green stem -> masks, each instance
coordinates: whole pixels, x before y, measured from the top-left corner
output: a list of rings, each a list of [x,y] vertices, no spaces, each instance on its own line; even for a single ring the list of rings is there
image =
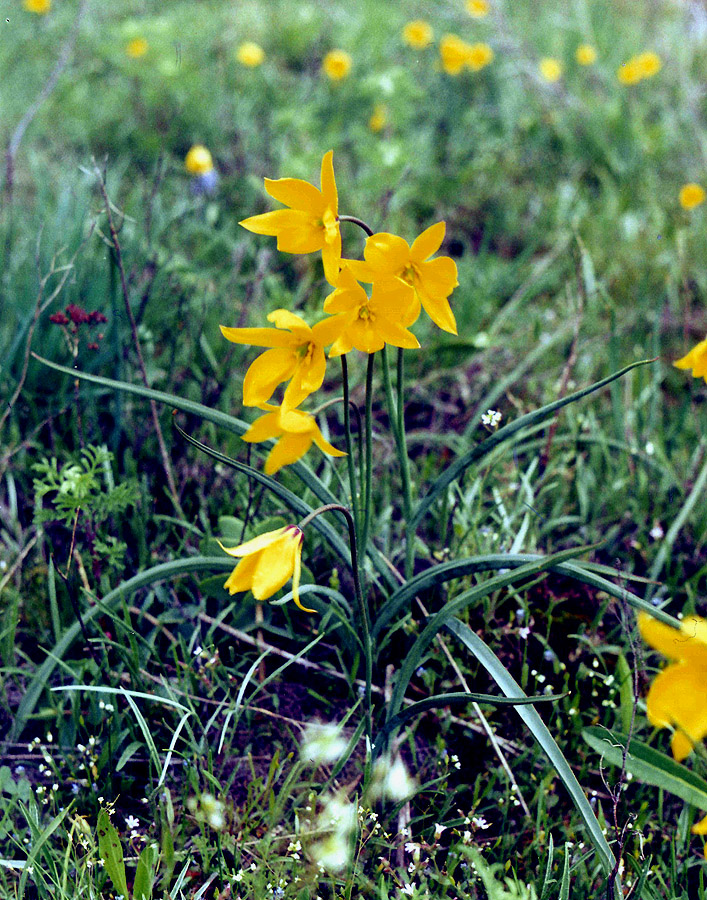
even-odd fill
[[[366,377],[365,416],[365,470],[363,522],[361,545],[362,556],[366,554],[370,528],[372,485],[372,403],[373,397],[372,384],[375,353],[370,353],[368,357]]]
[[[350,509],[340,504],[328,504],[318,508],[310,513],[297,524],[301,531],[316,517],[328,511],[339,511],[345,516],[349,531],[351,559],[351,567],[358,610],[358,616],[362,632],[362,644],[364,649],[365,665],[365,683],[366,733],[371,743],[372,739],[372,672],[373,658],[370,619],[363,592],[356,529],[356,522]]]
[[[362,220],[357,217],[345,215],[338,216],[339,222],[350,222],[359,226],[368,236],[372,236],[374,233],[372,229]]]
[[[396,447],[401,473],[403,492],[403,509],[405,522],[406,546],[405,575],[408,580],[412,577],[414,560],[414,528],[412,524],[412,505],[410,471],[405,439],[404,422],[404,413],[402,397],[403,370],[401,358],[403,353],[401,349],[398,361],[398,401],[396,405],[393,393],[389,363],[386,346],[382,351],[384,385],[390,420]]]
[[[361,516],[358,486],[354,457],[350,423],[349,389],[348,369],[346,355],[341,356],[343,391],[345,436],[351,501],[357,538],[360,538]],[[360,421],[359,423],[359,435],[360,433]]]

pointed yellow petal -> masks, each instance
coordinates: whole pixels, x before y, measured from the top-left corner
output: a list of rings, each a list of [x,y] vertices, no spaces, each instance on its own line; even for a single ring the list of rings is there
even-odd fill
[[[246,373],[243,383],[243,401],[245,406],[259,406],[269,400],[278,385],[290,379],[296,370],[298,362],[298,358],[295,352],[289,349],[271,349],[260,355],[250,366]]]
[[[411,250],[411,256],[414,261],[421,262],[427,259],[439,250],[445,235],[446,229],[446,223],[443,221],[433,225],[424,231],[413,243]]]
[[[398,278],[373,283],[370,307],[384,315],[386,319],[396,324],[408,327],[415,322],[420,312],[420,303],[412,286]]]
[[[340,231],[337,223],[336,230],[336,236],[333,241],[323,243],[322,248],[322,261],[326,280],[332,285],[336,284],[338,279],[341,266],[341,259],[342,245]]]
[[[277,309],[267,315],[267,320],[273,324],[278,329],[284,329],[289,330],[296,334],[300,340],[303,334],[308,336],[311,330],[307,323],[299,316],[286,309]]]
[[[303,535],[299,532],[298,546],[296,550],[294,564],[294,570],[292,576],[292,585],[293,599],[297,607],[303,611],[309,613],[315,613],[316,610],[308,608],[302,605],[299,595],[299,588],[301,576],[301,559]]]
[[[323,436],[318,428],[313,435],[314,442],[318,448],[328,455],[338,457],[347,456],[346,452],[339,450],[329,443]]]
[[[270,196],[292,209],[304,211],[313,215],[320,215],[326,205],[321,191],[308,182],[300,179],[286,178],[274,180],[265,178],[265,189]]]
[[[283,396],[283,407],[292,408],[297,407],[305,398],[319,389],[323,383],[326,367],[326,359],[322,346],[317,346],[311,356],[311,360],[302,360],[298,366]]]
[[[344,316],[339,314],[329,316],[312,327],[312,336],[317,345],[324,347],[329,345],[336,339],[343,329],[346,320]]]
[[[679,762],[687,758],[694,748],[693,743],[683,732],[676,730],[673,734],[671,740],[671,750],[675,759]]]
[[[694,347],[682,358],[674,362],[674,366],[681,369],[691,369],[694,377],[702,377],[707,379],[707,338]]]
[[[434,323],[443,330],[456,335],[458,332],[455,318],[447,300],[443,298],[432,298],[422,291],[418,290],[421,302],[423,307]]]
[[[659,728],[674,724],[679,729],[673,737],[672,747],[675,758],[681,760],[691,752],[693,743],[698,741],[707,735],[707,672],[686,663],[676,663],[661,671],[655,679],[646,698],[647,716],[650,723]]]
[[[247,442],[260,442],[277,437],[281,434],[281,430],[279,426],[279,417],[277,412],[271,412],[256,419],[242,436],[242,439]]]
[[[284,229],[296,228],[303,222],[307,222],[312,218],[306,212],[287,210],[276,210],[247,218],[239,222],[241,226],[254,233],[265,235],[274,236]]]
[[[420,282],[429,296],[447,298],[458,284],[458,275],[456,263],[450,257],[439,257],[435,259],[421,263],[417,266]]]
[[[232,342],[251,346],[270,347],[286,347],[291,346],[293,342],[291,336],[283,333],[271,328],[237,328],[233,327],[219,326],[224,337]]]
[[[691,829],[693,834],[700,834],[702,835],[707,834],[707,815],[702,820],[694,825]]]
[[[297,541],[293,541],[290,536],[291,529],[286,527],[278,541],[265,548],[259,555],[253,575],[252,585],[251,589],[255,598],[259,600],[267,599],[279,590],[291,577],[294,570]]]
[[[372,267],[368,262],[358,260],[342,259],[342,263],[343,269],[347,269],[354,277],[356,280],[367,283],[371,283],[377,276]]]
[[[266,532],[244,543],[232,548],[228,548],[218,541],[220,547],[228,554],[235,557],[244,557],[260,551],[271,544],[279,540],[287,527],[283,526],[282,528]]]
[[[386,233],[378,233],[367,238],[364,253],[365,260],[378,277],[385,276],[396,276],[409,264],[411,251],[409,244],[402,238],[394,234]]]
[[[329,151],[323,156],[321,167],[321,192],[326,206],[331,208],[335,216],[338,214],[338,196],[333,167],[333,151]]]
[[[250,556],[241,560],[231,573],[223,587],[232,595],[250,590],[257,560],[256,556]]]
[[[646,613],[640,613],[638,617],[638,626],[643,639],[651,646],[669,659],[683,661],[707,669],[707,620],[694,616],[687,617],[681,624],[680,629],[676,629],[659,621]]]
[[[299,460],[308,450],[312,442],[312,436],[309,432],[305,434],[284,434],[273,448],[266,460],[264,468],[265,474],[273,475],[283,467]]]
[[[281,230],[277,237],[277,246],[280,251],[297,254],[306,254],[316,252],[322,249],[324,245],[324,228],[317,224],[315,220],[303,219],[297,226]]]

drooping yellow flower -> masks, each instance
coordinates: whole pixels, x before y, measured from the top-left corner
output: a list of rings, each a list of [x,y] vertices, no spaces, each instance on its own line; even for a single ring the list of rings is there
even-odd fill
[[[241,44],[238,48],[236,54],[237,60],[244,66],[251,68],[257,67],[261,65],[265,58],[265,53],[261,46],[254,42],[249,41]]]
[[[597,51],[592,45],[586,44],[581,44],[576,48],[575,55],[575,59],[579,65],[588,66],[594,64],[597,59]]]
[[[644,640],[672,662],[658,674],[650,688],[646,701],[648,721],[657,728],[677,726],[670,743],[674,757],[679,761],[687,757],[695,744],[707,735],[707,620],[694,616],[686,617],[679,629],[673,628],[642,612],[638,618],[638,626]]]
[[[479,71],[494,60],[494,52],[488,44],[484,43],[477,43],[469,46],[467,57],[467,65],[473,71]]]
[[[680,369],[692,370],[693,377],[703,377],[707,383],[707,338],[706,338],[689,351],[685,356],[674,362],[674,366]]]
[[[707,195],[704,188],[700,185],[696,183],[687,183],[680,188],[679,197],[679,203],[685,210],[690,210],[702,204],[705,200]]]
[[[486,17],[489,13],[490,9],[490,5],[487,0],[466,0],[465,6],[467,11],[472,17],[479,18]]]
[[[340,81],[348,76],[352,67],[352,56],[347,52],[340,49],[334,49],[326,54],[322,63],[322,70],[327,77],[333,81]]]
[[[314,416],[301,410],[267,404],[261,404],[259,408],[265,411],[264,415],[255,420],[242,437],[245,442],[257,443],[273,438],[278,440],[265,461],[264,472],[269,475],[275,474],[280,469],[299,460],[309,449],[313,443],[329,456],[345,456],[346,454],[333,446],[323,437]]]
[[[185,158],[185,167],[188,173],[194,175],[203,175],[212,171],[214,167],[212,157],[208,149],[202,145],[193,145],[188,152]]]
[[[148,51],[149,45],[146,39],[140,37],[136,37],[129,41],[125,48],[126,55],[134,59],[144,56]]]
[[[539,69],[542,78],[549,83],[557,82],[561,78],[563,71],[562,63],[558,59],[550,57],[545,57],[540,60]]]
[[[365,353],[373,353],[383,348],[385,344],[405,348],[419,348],[419,341],[405,326],[413,321],[409,314],[411,297],[409,290],[399,290],[402,285],[399,279],[390,278],[374,284],[370,298],[357,281],[349,267],[343,267],[336,290],[325,299],[324,309],[327,313],[344,313],[344,328],[330,350],[329,356],[333,357],[348,353],[353,348]]]
[[[24,9],[35,14],[41,15],[45,15],[49,13],[51,9],[51,0],[23,0]]]
[[[436,325],[449,333],[457,334],[456,322],[448,301],[449,296],[458,284],[456,264],[450,257],[440,257],[430,259],[439,249],[445,236],[446,226],[444,222],[439,222],[427,229],[410,245],[401,237],[387,233],[375,234],[367,239],[364,251],[364,262],[346,260],[357,280],[374,283],[394,278],[407,301],[408,315],[401,323],[407,327],[417,320],[421,305]]]
[[[658,674],[650,688],[646,700],[647,716],[650,723],[657,728],[676,726],[671,742],[671,749],[676,760],[681,761],[692,752],[694,745],[707,735],[707,620],[691,615],[681,622],[680,630],[673,628],[644,613],[638,615],[638,625],[642,636],[649,645],[673,661]],[[707,834],[707,816],[693,827],[692,832],[698,834]]]
[[[324,155],[321,166],[321,190],[301,179],[283,178],[275,180],[265,178],[265,189],[269,195],[290,208],[261,214],[242,220],[239,224],[248,230],[257,234],[276,236],[278,249],[285,252],[300,254],[321,251],[325,275],[330,284],[335,284],[340,265],[341,253],[341,239],[338,217],[338,197],[333,168],[333,152],[329,151]]]
[[[232,328],[220,326],[223,336],[235,343],[270,348],[253,362],[246,373],[243,384],[243,403],[248,406],[260,406],[269,401],[275,389],[280,384],[289,381],[283,397],[283,407],[295,408],[308,396],[320,388],[324,378],[326,363],[324,348],[334,342],[339,335],[344,324],[340,316],[329,317],[311,327],[299,316],[285,309],[278,309],[267,316],[268,321],[274,324],[276,328]]]
[[[276,530],[267,532],[236,547],[228,548],[219,543],[223,550],[229,555],[241,559],[224,585],[231,595],[251,590],[256,600],[266,600],[278,591],[292,577],[293,600],[300,609],[306,612],[316,612],[301,605],[299,594],[299,586],[301,574],[301,559],[303,536],[302,531],[296,526],[290,525]]]
[[[404,27],[402,32],[405,43],[414,49],[424,49],[430,44],[433,38],[433,30],[429,23],[423,20],[415,20],[407,23]]]
[[[656,52],[648,51],[631,58],[625,63],[621,65],[617,71],[617,77],[620,83],[628,85],[635,84],[646,78],[652,77],[658,73],[662,67],[662,61]]]
[[[387,123],[387,108],[382,104],[376,104],[368,123],[369,129],[375,133],[379,133],[384,128]]]
[[[455,34],[446,34],[441,39],[439,45],[439,49],[443,70],[450,75],[459,75],[468,63],[468,58],[470,45]]]

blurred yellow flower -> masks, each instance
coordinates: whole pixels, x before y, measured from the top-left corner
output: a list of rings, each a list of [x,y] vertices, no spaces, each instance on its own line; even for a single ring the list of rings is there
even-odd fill
[[[689,351],[685,356],[674,362],[674,366],[680,369],[692,370],[692,375],[696,378],[703,377],[707,383],[707,338],[706,338]]]
[[[243,403],[248,406],[260,406],[268,401],[279,384],[290,381],[283,398],[283,407],[295,408],[308,396],[320,388],[324,378],[326,363],[324,347],[333,343],[339,335],[344,325],[340,316],[330,317],[311,327],[299,316],[285,309],[278,309],[267,316],[268,321],[274,324],[276,328],[233,328],[220,326],[222,335],[234,343],[270,348],[253,362],[246,373],[243,384]]]
[[[346,260],[346,264],[358,280],[375,284],[393,279],[401,296],[401,308],[407,309],[406,315],[398,320],[406,327],[415,322],[423,308],[438,327],[452,334],[457,334],[456,321],[447,299],[458,284],[456,264],[450,257],[440,257],[430,259],[439,249],[445,236],[446,226],[444,222],[438,222],[419,235],[411,246],[401,237],[388,233],[375,234],[367,239],[364,251],[364,261]]]
[[[593,65],[597,59],[597,51],[592,45],[586,44],[582,44],[577,47],[575,53],[575,58],[578,64],[585,66]]]
[[[236,55],[237,60],[244,66],[253,68],[261,65],[265,58],[264,50],[256,43],[248,41],[243,43],[238,47]]]
[[[387,108],[382,104],[376,104],[368,123],[370,130],[377,134],[379,132],[384,128],[387,123]]]
[[[447,74],[454,75],[460,74],[464,67],[467,65],[470,45],[455,34],[446,34],[441,39],[439,45],[439,50],[443,69]]]
[[[385,344],[406,348],[419,348],[419,341],[405,326],[411,297],[400,291],[396,279],[374,284],[370,299],[348,267],[343,267],[336,290],[325,299],[324,310],[328,313],[342,313],[345,324],[341,334],[331,348],[329,356],[333,357],[348,353],[353,348],[365,353],[373,353],[383,348]]]
[[[350,54],[343,50],[339,49],[334,49],[326,54],[322,63],[322,70],[331,81],[340,81],[348,76],[352,67],[352,58]]]
[[[539,67],[540,74],[544,80],[550,83],[556,82],[561,78],[563,71],[562,63],[558,59],[550,57],[545,57],[540,60]]]
[[[23,7],[28,11],[40,15],[44,15],[50,12],[51,6],[51,0],[23,0]]]
[[[293,599],[296,605],[305,612],[316,612],[301,605],[299,594],[299,586],[301,574],[301,559],[303,536],[302,531],[296,526],[290,525],[260,535],[236,547],[228,548],[219,543],[223,550],[229,555],[241,559],[224,585],[231,595],[251,590],[256,600],[265,600],[272,596],[292,577]]]
[[[621,65],[617,71],[617,77],[620,83],[628,85],[635,84],[646,78],[652,77],[658,73],[662,67],[662,62],[659,56],[655,52],[649,51],[633,57],[625,63]]]
[[[202,145],[193,145],[188,152],[185,158],[185,167],[188,173],[194,175],[203,175],[212,171],[214,167],[212,157],[208,149]]]
[[[679,630],[662,623],[645,613],[640,613],[638,619],[638,626],[643,639],[672,662],[658,674],[650,688],[646,700],[647,716],[650,723],[657,728],[676,726],[671,742],[671,749],[676,760],[680,761],[688,756],[697,742],[707,735],[707,620],[694,616],[686,617]]]
[[[680,204],[685,210],[690,210],[698,206],[704,202],[707,196],[703,187],[696,183],[687,183],[680,188],[679,197]]]
[[[299,460],[309,449],[313,442],[326,454],[339,457],[347,455],[333,446],[323,437],[314,416],[301,410],[267,404],[262,404],[258,407],[266,413],[255,420],[241,438],[250,444],[275,438],[277,442],[270,452],[265,463],[264,470],[267,475],[273,475],[283,467]]]
[[[466,0],[465,6],[468,13],[473,17],[478,18],[482,18],[487,16],[490,10],[490,5],[487,0]]]
[[[125,48],[125,53],[132,58],[139,58],[145,55],[149,48],[148,42],[143,38],[134,38],[128,42]]]
[[[433,38],[433,30],[429,23],[423,20],[415,20],[407,23],[404,27],[402,32],[404,41],[411,47],[415,49],[424,49],[430,44]]]
[[[477,43],[469,46],[467,57],[467,65],[473,71],[478,71],[493,61],[494,53],[491,47],[485,43]]]
[[[341,253],[341,239],[338,217],[338,197],[333,168],[333,151],[328,151],[323,158],[321,166],[321,190],[301,179],[283,178],[277,180],[265,179],[265,189],[269,195],[290,208],[261,214],[242,220],[239,224],[248,230],[257,234],[276,236],[278,249],[285,252],[300,254],[321,251],[325,275],[330,284],[335,284],[339,272]]]

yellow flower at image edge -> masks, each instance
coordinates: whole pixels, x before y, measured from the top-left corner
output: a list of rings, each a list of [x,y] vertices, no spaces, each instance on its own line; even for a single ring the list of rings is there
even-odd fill
[[[23,6],[25,10],[40,15],[44,15],[50,12],[51,6],[51,0],[23,0]]]
[[[248,41],[243,43],[238,47],[236,55],[238,62],[247,67],[253,68],[261,65],[265,58],[264,50],[257,43]]]
[[[487,16],[490,10],[490,6],[487,0],[466,0],[465,6],[469,15],[476,18],[482,18]]]
[[[263,403],[258,406],[267,413],[256,419],[242,437],[245,442],[256,443],[276,438],[276,443],[267,457],[264,468],[265,474],[273,475],[282,468],[299,460],[309,449],[313,442],[323,452],[331,456],[344,457],[346,453],[337,449],[324,438],[313,415],[300,410]]]
[[[276,236],[278,249],[285,252],[300,254],[321,251],[325,275],[330,284],[335,284],[339,272],[341,255],[341,237],[338,219],[338,197],[333,168],[333,150],[323,156],[321,167],[321,190],[301,179],[283,178],[275,180],[265,178],[265,188],[268,194],[289,208],[249,217],[238,224],[256,234]]]
[[[134,38],[128,42],[125,48],[126,55],[135,59],[145,56],[149,48],[148,42],[143,38]]]
[[[348,76],[352,67],[352,58],[350,54],[340,49],[334,49],[326,54],[322,63],[322,70],[329,79],[333,81],[340,81]]]
[[[692,370],[692,375],[696,378],[703,377],[707,383],[707,338],[706,338],[689,351],[686,355],[672,364],[679,369]]]
[[[656,676],[646,699],[647,716],[650,724],[658,728],[676,726],[671,741],[671,749],[676,760],[681,761],[691,753],[695,744],[707,736],[707,620],[691,615],[681,622],[681,629],[676,629],[655,619],[646,613],[639,613],[638,626],[643,639],[672,662]],[[707,816],[692,828],[695,834],[707,834]]]
[[[305,612],[316,612],[303,606],[299,598],[299,587],[301,572],[301,558],[303,535],[298,526],[290,525],[261,535],[236,547],[228,548],[219,543],[226,554],[241,559],[223,586],[232,594],[251,590],[256,600],[266,600],[278,591],[292,577],[293,599],[296,605]]]
[[[402,32],[405,43],[414,49],[424,49],[430,44],[433,38],[433,31],[429,23],[423,20],[414,20],[405,25]]]
[[[704,188],[700,185],[696,183],[689,183],[682,186],[679,193],[679,203],[685,210],[690,210],[702,204],[705,200],[707,195]]]
[[[214,169],[212,157],[208,149],[202,145],[195,145],[190,148],[185,158],[185,168],[188,173],[194,175],[203,175]]]

